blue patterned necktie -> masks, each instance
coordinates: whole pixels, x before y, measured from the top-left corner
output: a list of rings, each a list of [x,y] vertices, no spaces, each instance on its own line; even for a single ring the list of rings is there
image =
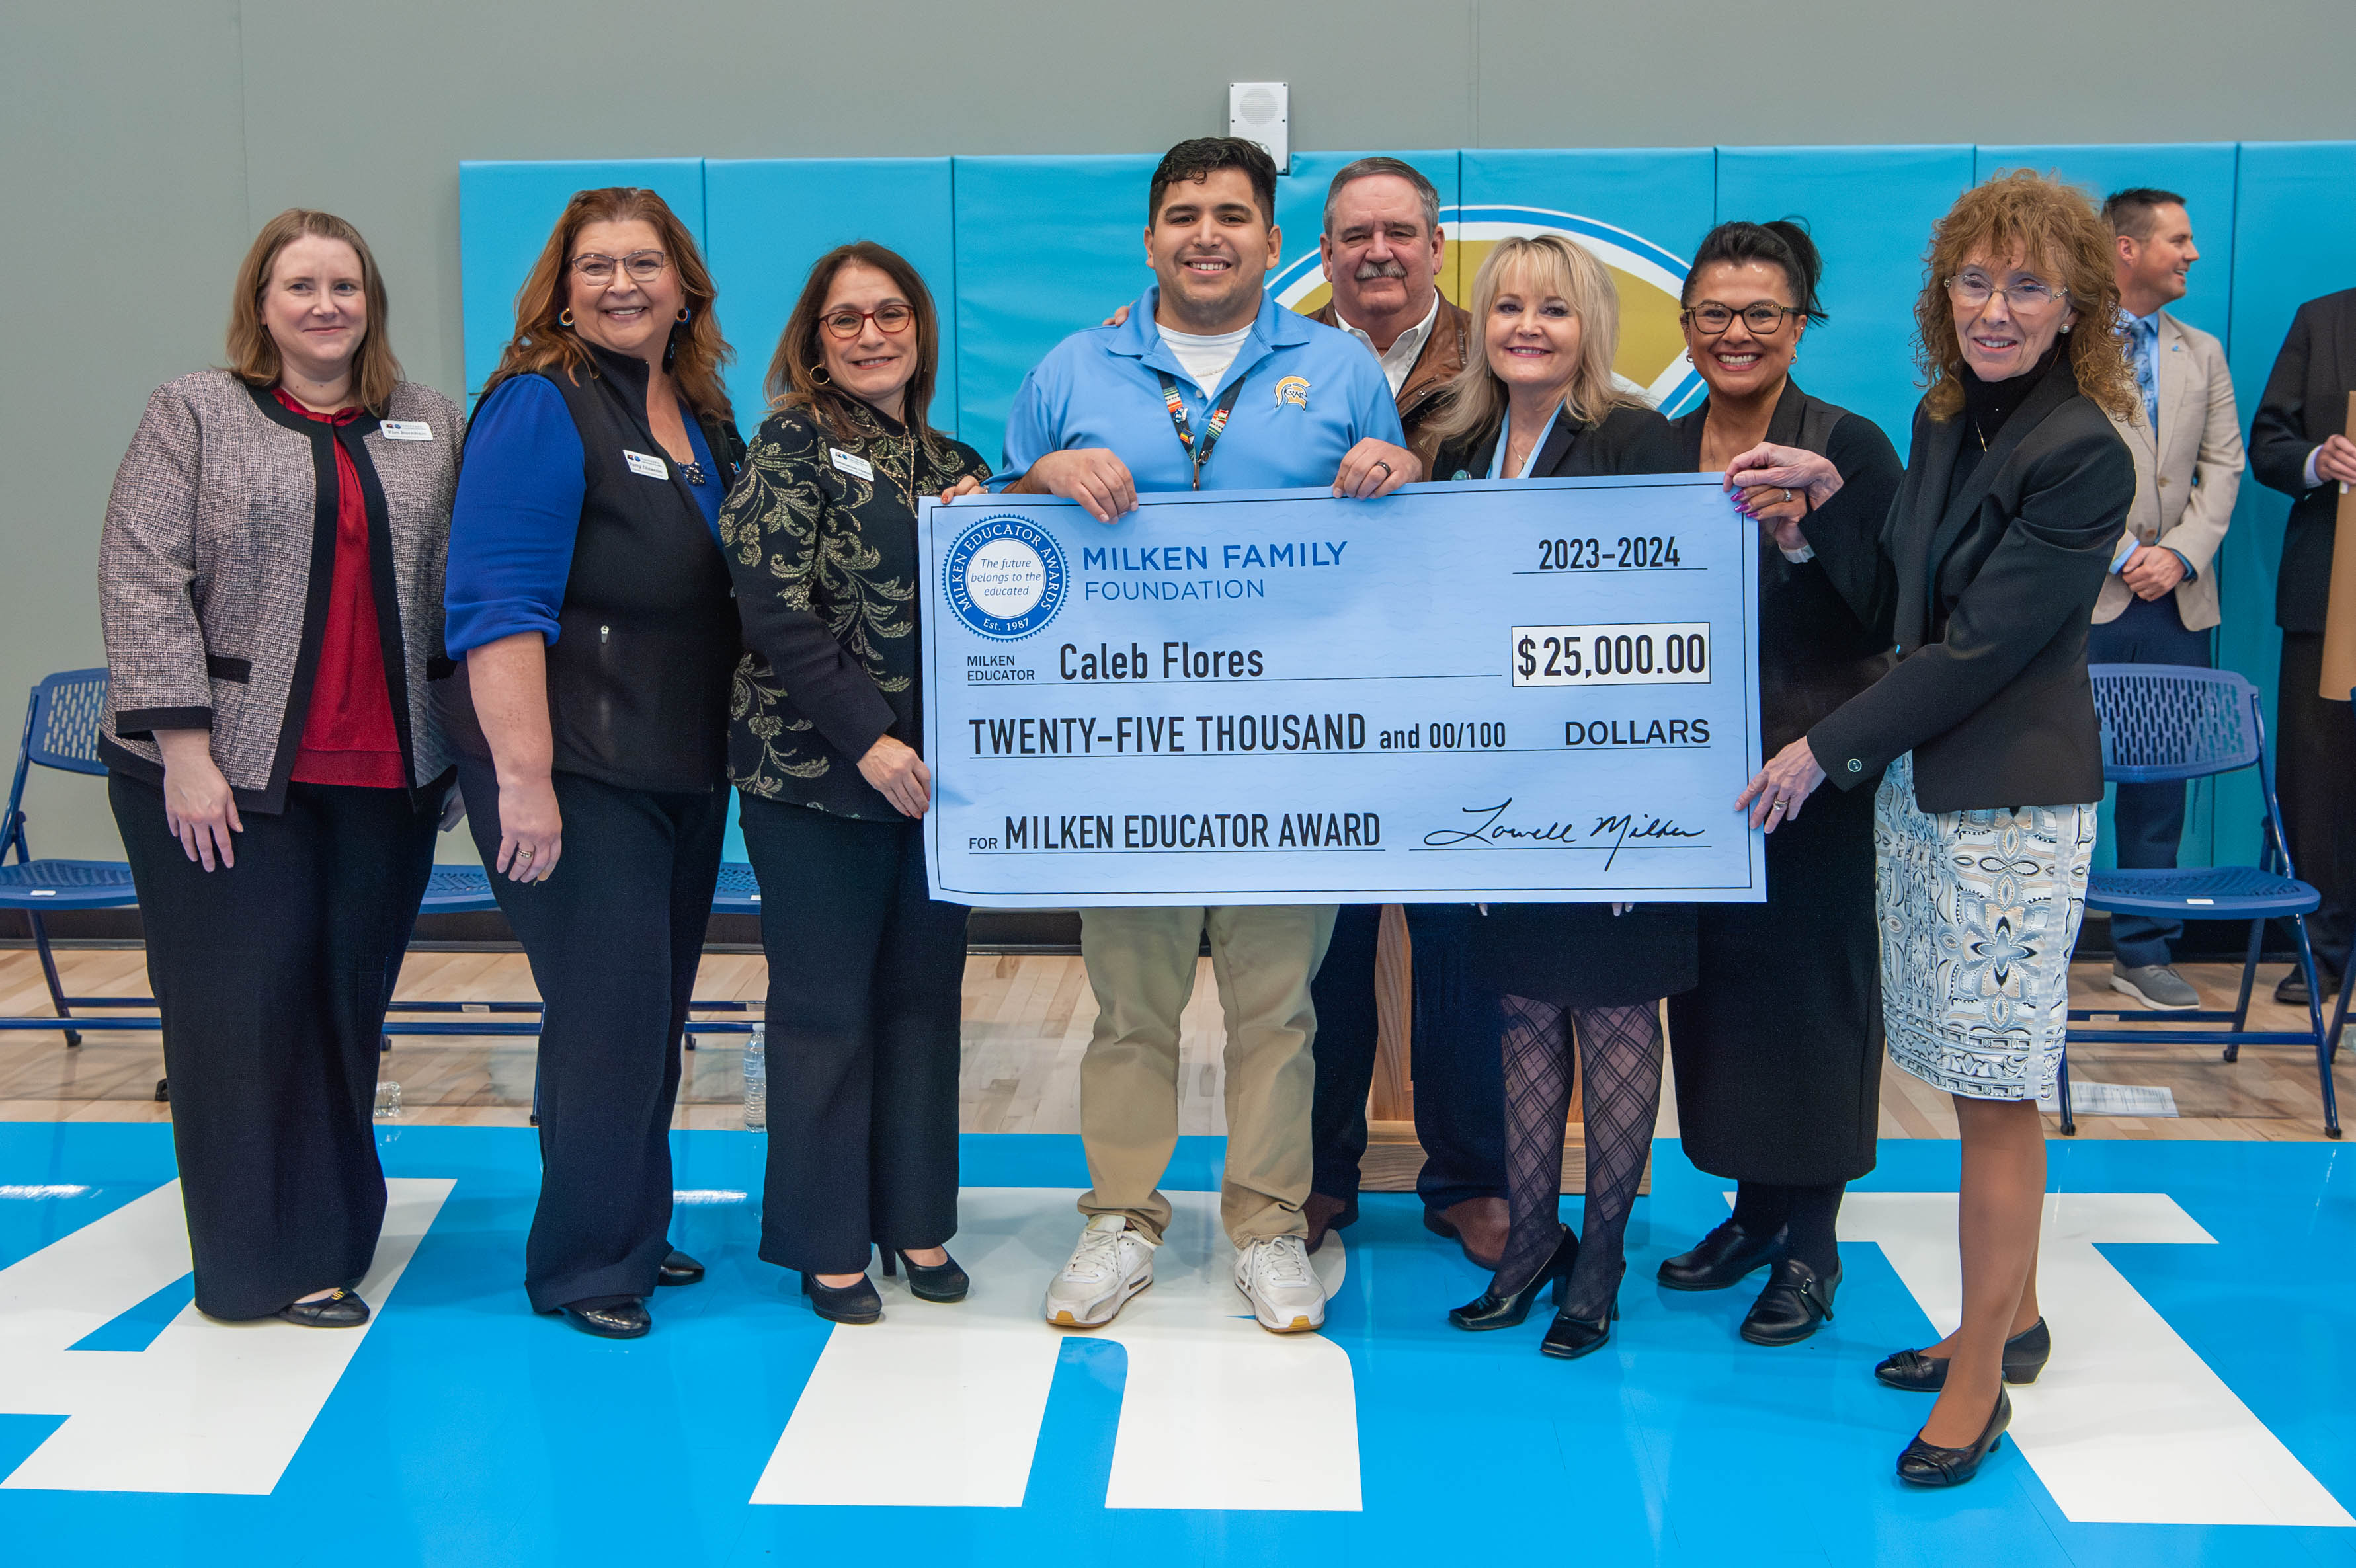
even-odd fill
[[[2149,317],[2131,320],[2128,325],[2133,346],[2136,379],[2155,441],[2158,437],[2157,339],[2157,315]]]

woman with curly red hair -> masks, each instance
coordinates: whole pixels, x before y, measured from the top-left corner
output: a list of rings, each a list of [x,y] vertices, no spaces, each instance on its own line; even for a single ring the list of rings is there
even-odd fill
[[[1891,603],[1901,662],[1783,749],[1737,800],[1771,833],[1828,778],[1845,791],[1879,776],[1876,827],[1885,1030],[1893,1062],[1953,1096],[1963,1146],[1959,1211],[1963,1311],[1958,1329],[1927,1349],[1900,1351],[1876,1369],[1884,1384],[1940,1394],[1928,1421],[1898,1458],[1900,1477],[1924,1487],[1967,1482],[1999,1440],[2012,1413],[2003,1384],[2034,1381],[2050,1348],[2034,1285],[2046,1168],[2038,1099],[2056,1082],[2066,1019],[2069,956],[2081,920],[2103,781],[2100,731],[2084,665],[2090,615],[2136,487],[2131,458],[2112,423],[2139,401],[2118,337],[2111,234],[2082,191],[2021,170],[1966,192],[1934,227],[1916,318],[1927,389],[1916,413],[1908,471],[1858,592]],[[1815,453],[1765,443],[1733,461],[1728,486],[1788,486],[1819,507],[1841,487],[1838,472]]]

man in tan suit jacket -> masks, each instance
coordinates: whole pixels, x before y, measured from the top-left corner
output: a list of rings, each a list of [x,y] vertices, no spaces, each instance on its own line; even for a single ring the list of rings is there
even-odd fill
[[[2200,256],[2181,196],[2142,187],[2115,193],[2104,205],[2115,232],[2122,307],[2119,327],[2144,395],[2144,409],[2120,424],[2136,465],[2138,489],[2095,610],[2088,662],[2211,666],[2211,632],[2221,621],[2214,562],[2233,507],[2244,460],[2237,411],[2223,350],[2216,338],[2177,319],[2164,309],[2187,293],[2186,272]],[[2114,988],[2159,1010],[2197,1008],[2199,994],[2173,967],[2171,949],[2182,923],[2120,913],[2111,919]],[[2185,786],[2182,783],[2118,785],[2114,815],[2116,863],[2124,869],[2172,868],[2176,862],[2184,820]]]

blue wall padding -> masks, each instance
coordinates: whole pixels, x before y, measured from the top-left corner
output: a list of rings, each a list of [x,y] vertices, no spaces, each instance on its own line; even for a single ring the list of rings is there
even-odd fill
[[[857,238],[873,240],[904,255],[926,280],[941,316],[941,356],[930,411],[931,423],[953,432],[958,427],[951,159],[806,159],[711,160],[705,165],[707,255],[716,278],[724,281],[722,317],[737,356],[727,382],[746,437],[757,429],[766,403],[763,382],[778,338],[814,261],[836,245]]]
[[[958,289],[960,434],[995,464],[1002,458],[1004,424],[1013,392],[1031,367],[1061,339],[1139,297],[1153,280],[1143,248],[1148,185],[1159,156],[959,158],[955,161],[956,263]]]
[[[570,197],[578,190],[614,186],[639,186],[656,190],[696,237],[700,249],[704,243],[704,161],[697,158],[462,163],[460,171],[462,289],[466,395],[470,400],[497,365],[502,348],[513,335],[515,296]]]
[[[2302,301],[2356,283],[2356,143],[1404,152],[1460,212],[1510,206],[1545,208],[1629,232],[1678,272],[1710,224],[1731,219],[1806,218],[1827,260],[1823,295],[1833,320],[1807,333],[1796,377],[1809,390],[1874,418],[1904,451],[1919,391],[1912,358],[1912,314],[1930,226],[1968,184],[2010,166],[2056,170],[2098,197],[2127,185],[2155,185],[2185,194],[2204,253],[2177,315],[2226,340],[2245,432],[2293,311]],[[700,237],[721,287],[721,315],[740,357],[729,382],[748,435],[765,406],[759,382],[810,261],[831,245],[863,235],[908,254],[942,300],[946,343],[933,419],[1000,461],[1005,412],[1024,373],[1058,340],[1138,297],[1151,281],[1142,250],[1147,186],[1157,155],[1137,156],[733,161],[682,159],[461,165],[462,251],[466,388],[478,389],[512,329],[512,296],[570,192],[590,185],[644,184],[661,191]],[[2218,568],[2225,603],[2219,661],[2257,682],[2272,707],[2279,643],[2271,617],[2286,498],[2247,479]],[[1326,182],[1357,153],[1300,153],[1278,192],[1286,257],[1271,283],[1281,293],[1312,277]],[[2254,777],[2238,774],[2197,795],[2185,859],[2247,860],[2256,854],[2260,809]]]
[[[1810,392],[1863,414],[1879,423],[1903,455],[1908,445],[1917,389],[1912,363],[1912,310],[1923,279],[1922,260],[1931,226],[1974,180],[1974,149],[1968,145],[1719,149],[1716,219],[1762,221],[1794,215],[1805,218],[1826,262],[1821,294],[1831,320],[1807,331],[1794,376]]]

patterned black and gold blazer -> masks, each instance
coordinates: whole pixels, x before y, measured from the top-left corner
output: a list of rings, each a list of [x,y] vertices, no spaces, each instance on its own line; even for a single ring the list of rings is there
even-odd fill
[[[722,541],[735,587],[747,653],[736,669],[731,704],[730,778],[749,794],[862,819],[908,821],[859,774],[855,762],[886,732],[921,752],[923,733],[918,675],[921,599],[915,501],[971,475],[987,479],[991,467],[974,449],[935,432],[928,449],[903,426],[862,406],[855,440],[833,434],[807,408],[774,411],[761,426],[720,517]]]

